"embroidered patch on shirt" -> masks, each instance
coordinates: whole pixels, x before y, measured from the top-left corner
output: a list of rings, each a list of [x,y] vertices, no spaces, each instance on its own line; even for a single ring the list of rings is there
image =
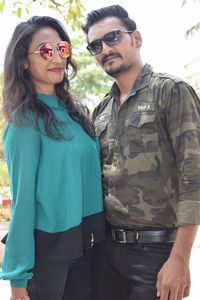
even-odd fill
[[[139,105],[137,105],[137,111],[154,111],[155,110],[155,106],[154,103],[149,103],[145,104],[146,103]]]

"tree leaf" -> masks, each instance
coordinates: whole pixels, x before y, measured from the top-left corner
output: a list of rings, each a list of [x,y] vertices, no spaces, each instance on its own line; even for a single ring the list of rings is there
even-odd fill
[[[17,1],[13,3],[14,8],[15,7],[19,5],[23,6],[22,5],[22,2],[21,1]]]
[[[200,32],[200,22],[198,23],[190,28],[190,29],[187,30],[185,36],[186,34],[186,38],[187,38],[194,35],[195,33]]]
[[[22,14],[22,8],[20,6],[17,10],[17,12],[16,12],[18,17],[20,18]]]
[[[5,0],[4,0],[0,2],[0,13],[2,13],[5,7]]]

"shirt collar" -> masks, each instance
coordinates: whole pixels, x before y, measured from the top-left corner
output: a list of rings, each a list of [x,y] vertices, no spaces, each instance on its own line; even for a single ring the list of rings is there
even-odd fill
[[[135,94],[137,90],[139,90],[149,85],[150,80],[153,70],[152,72],[152,68],[149,64],[145,64],[142,69],[135,82],[134,83],[130,93],[130,95]],[[119,96],[119,89],[116,83],[117,82],[114,82],[109,93],[111,97],[118,98]]]
[[[61,108],[65,107],[65,104],[56,96],[55,96],[39,93],[37,93],[38,99],[44,103],[48,106],[52,108],[56,108],[63,107]]]

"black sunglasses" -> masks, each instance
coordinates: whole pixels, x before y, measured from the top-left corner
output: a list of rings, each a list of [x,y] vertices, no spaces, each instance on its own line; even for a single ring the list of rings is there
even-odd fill
[[[122,40],[122,33],[131,33],[134,31],[122,30],[116,30],[111,32],[110,32],[105,35],[100,39],[95,40],[88,44],[87,48],[90,53],[94,56],[102,52],[103,45],[102,47],[102,41],[103,41],[109,46],[113,46],[119,44]]]

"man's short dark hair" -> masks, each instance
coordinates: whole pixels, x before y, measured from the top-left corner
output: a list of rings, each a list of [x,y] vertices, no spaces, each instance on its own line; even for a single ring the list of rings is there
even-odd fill
[[[87,14],[87,16],[85,24],[82,25],[82,29],[86,35],[88,32],[91,26],[96,23],[106,18],[107,17],[118,17],[128,30],[134,31],[136,28],[136,24],[134,20],[130,19],[128,13],[124,8],[119,5],[111,5],[113,6],[109,6],[94,10]]]

